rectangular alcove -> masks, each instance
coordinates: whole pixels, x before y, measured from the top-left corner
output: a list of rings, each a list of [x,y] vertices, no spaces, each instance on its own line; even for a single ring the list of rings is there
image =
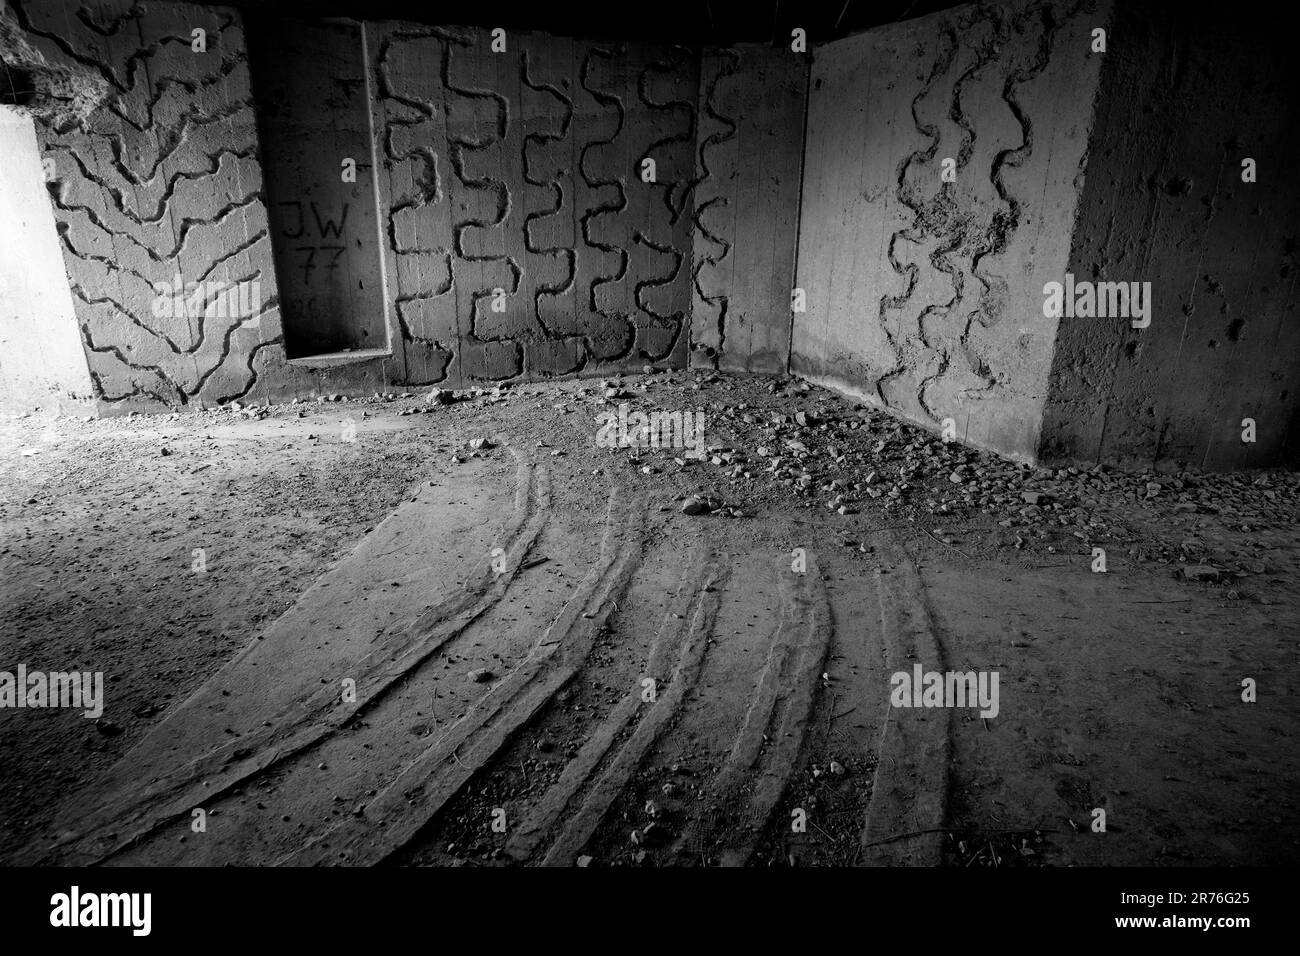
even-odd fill
[[[248,33],[253,80],[259,99],[258,119],[271,234],[288,359],[311,358],[314,363],[378,357],[390,351],[382,251],[372,169],[372,130],[364,23],[337,21],[301,22],[266,18]]]

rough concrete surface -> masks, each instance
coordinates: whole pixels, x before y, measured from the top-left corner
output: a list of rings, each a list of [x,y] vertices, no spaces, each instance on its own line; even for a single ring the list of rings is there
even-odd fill
[[[83,119],[102,102],[110,86],[105,78],[83,64],[59,64],[49,62],[24,33],[6,0],[0,0],[0,104],[13,107],[32,117],[39,117],[57,125],[61,125]]]
[[[784,47],[746,46],[705,50],[702,57],[694,212],[694,248],[692,320],[692,364],[767,375],[785,372],[789,361],[791,319],[790,304],[798,228],[798,212],[809,58]]]
[[[1044,457],[1176,467],[1183,463],[1220,470],[1295,462],[1300,451],[1300,323],[1295,300],[1300,192],[1288,164],[1300,150],[1300,101],[1291,36],[1257,15],[1221,19],[1211,39],[1175,7],[1118,6],[1103,69],[1096,121],[1070,256],[1070,271],[1081,280],[1151,282],[1152,314],[1147,328],[1133,328],[1124,319],[1078,318],[1061,320],[1042,437]],[[1245,159],[1255,160],[1256,182],[1242,181]],[[1255,421],[1255,442],[1242,441],[1245,418]]]
[[[104,103],[83,120],[38,128],[43,154],[55,162],[50,191],[92,381],[103,410],[126,410],[282,394],[292,389],[292,371],[284,367],[275,272],[272,265],[244,37],[236,13],[181,4],[142,6],[118,0],[89,4],[16,0],[13,9],[28,38],[53,62],[72,62],[97,72],[110,87]],[[206,30],[206,52],[196,52],[191,46],[193,29]],[[248,291],[241,305],[229,306],[225,292],[243,287]],[[160,297],[159,285],[175,292]]]
[[[399,23],[368,24],[343,41],[370,58],[375,83],[336,90],[330,104],[337,115],[310,138],[271,143],[272,195],[264,188],[243,27],[236,13],[178,4],[144,8],[125,1],[28,3],[14,5],[24,35],[51,57],[92,69],[109,84],[109,99],[83,122],[41,128],[42,146],[57,163],[55,207],[92,377],[103,407],[114,410],[379,388],[387,384],[508,380],[656,364],[684,366],[689,336],[692,206],[698,58],[685,48],[597,44],[512,32],[505,53],[492,53],[490,31],[431,28]],[[290,351],[366,347],[385,326],[382,309],[392,307],[397,334],[374,356],[286,363],[278,273],[304,322],[314,321],[329,267],[366,285],[366,295],[332,323],[366,329]],[[191,282],[247,283],[257,294],[252,314],[210,315],[211,298],[181,317],[154,315],[155,283],[172,283],[179,274],[182,288]],[[334,184],[343,158],[357,152],[357,183],[310,209],[316,191]],[[195,27],[207,30],[207,53],[193,53],[188,42]],[[344,134],[370,128],[373,109],[373,151]],[[382,237],[383,279],[366,212]],[[293,63],[270,65],[266,88]],[[653,182],[642,181],[642,160],[654,160]],[[275,207],[276,236],[269,231],[267,204]],[[357,207],[345,221],[343,200]]]
[[[762,374],[794,372],[972,445],[1017,458],[1237,468],[1295,460],[1300,388],[1293,296],[1298,191],[1279,172],[1298,143],[1287,48],[1258,24],[1233,27],[1212,45],[1171,9],[1128,9],[1116,20],[1107,0],[1022,0],[967,5],[813,47],[812,62],[783,45],[706,48],[580,40],[531,33],[361,20],[278,24],[259,8],[253,50],[241,14],[219,6],[115,0],[11,0],[0,20],[0,57],[13,64],[35,125],[91,388],[101,413],[442,384],[449,387],[692,364]],[[1156,315],[1147,329],[1113,318],[1044,317],[1043,285],[1069,275],[1092,281],[1151,281]],[[40,405],[39,386],[21,386],[18,401]],[[1241,182],[1240,162],[1256,162],[1258,182]],[[1107,52],[1093,51],[1094,30],[1109,29]]]
[[[951,418],[959,439],[1023,459],[1034,458],[1056,327],[1042,315],[1042,286],[1065,272],[1100,60],[1089,53],[1090,30],[1105,23],[1105,7],[1095,3],[1018,2],[967,6],[827,44],[815,51],[809,107],[797,284],[807,295],[807,312],[795,317],[792,369],[935,429]],[[956,181],[943,181],[943,161],[951,159]]]
[[[685,48],[578,41],[529,33],[509,32],[505,52],[493,52],[490,31],[433,28],[401,23],[367,25],[378,86],[375,107],[384,231],[390,256],[389,278],[411,383],[527,379],[657,364],[681,367],[686,357],[690,303],[690,210],[698,71],[697,58]],[[653,182],[643,180],[643,161],[654,162]]]

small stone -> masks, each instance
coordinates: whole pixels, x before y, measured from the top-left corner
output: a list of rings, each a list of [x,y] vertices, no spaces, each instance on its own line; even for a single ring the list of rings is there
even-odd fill
[[[487,668],[474,669],[468,672],[467,677],[470,681],[477,683],[484,683],[489,681],[493,678],[493,674],[491,670]]]
[[[681,509],[682,513],[692,516],[700,515],[705,513],[709,510],[705,503],[698,498],[693,496],[687,498],[683,503]]]
[[[593,861],[593,857],[589,855],[582,855],[577,858],[576,865],[580,868],[588,868]]]

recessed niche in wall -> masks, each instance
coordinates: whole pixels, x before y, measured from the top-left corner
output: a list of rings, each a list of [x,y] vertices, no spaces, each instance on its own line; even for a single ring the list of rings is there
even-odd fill
[[[250,25],[249,33],[253,77],[259,103],[259,125],[268,210],[288,358],[366,352],[384,353],[390,350],[374,181],[364,25],[348,21],[306,22],[266,19]]]

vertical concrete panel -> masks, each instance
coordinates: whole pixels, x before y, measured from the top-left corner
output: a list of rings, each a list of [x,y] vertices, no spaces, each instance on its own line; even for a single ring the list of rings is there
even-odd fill
[[[448,141],[445,87],[442,77],[447,39],[433,31],[385,23],[367,25],[374,80],[377,149],[381,205],[394,318],[400,336],[410,385],[461,381],[459,342],[461,331],[452,271],[453,219],[449,189],[450,163],[445,145]]]
[[[408,350],[423,348],[432,356],[421,378],[454,384],[636,368],[650,360],[679,367],[685,364],[689,307],[689,205],[698,68],[686,50],[590,43],[510,31],[504,52],[492,52],[490,31],[386,23],[374,25],[379,150],[386,168],[380,210],[396,265],[392,289]],[[657,161],[656,183],[640,183],[639,160],[648,155]],[[505,291],[505,312],[492,309],[496,288]]]
[[[693,256],[693,363],[765,374],[785,372],[789,355],[790,297],[793,287],[808,61],[785,48],[747,46],[704,51],[700,85],[700,122],[696,148],[695,229]]]
[[[541,335],[533,337],[526,346],[526,364],[533,376],[561,375],[579,370],[588,354],[577,321],[577,288],[575,276],[577,234],[573,212],[575,191],[573,121],[574,41],[564,38],[545,38],[534,34],[519,40],[523,45],[521,92],[526,129],[524,151],[526,269]]]
[[[82,4],[69,0],[12,4],[15,18],[31,42],[53,63],[76,63],[105,78],[108,97],[85,120],[64,124],[38,123],[38,141],[56,169],[51,194],[71,290],[95,392],[102,409],[111,411],[284,395],[310,386],[310,380],[284,364],[276,279],[272,264],[243,27],[235,11],[178,3],[146,6],[118,0]],[[203,30],[207,49],[192,48],[193,30]]]
[[[630,170],[629,201],[631,300],[628,304],[636,323],[636,357],[644,361],[680,363],[686,345],[689,301],[690,245],[688,203],[693,170],[696,99],[698,91],[698,61],[686,48],[635,48],[629,51],[629,119]],[[654,163],[654,182],[642,181],[642,162],[648,159]]]
[[[0,405],[23,409],[44,408],[63,412],[93,407],[93,392],[62,259],[32,119],[0,106]]]
[[[797,284],[808,292],[808,313],[795,319],[792,367],[803,374],[932,428],[952,418],[960,438],[1022,459],[1035,457],[1056,325],[1042,316],[1042,284],[1063,275],[1078,196],[1076,177],[1086,150],[1099,61],[1089,57],[1089,30],[1100,21],[1099,3],[1042,1],[966,7],[883,28],[817,48],[812,72]],[[955,181],[942,179],[944,159],[952,159]]]
[[[1093,150],[1088,161],[1080,215],[1070,260],[1072,274],[1086,280],[1151,282],[1151,325],[1139,329],[1114,317],[1061,319],[1042,443],[1045,457],[1159,466],[1222,469],[1288,463],[1300,453],[1300,330],[1294,297],[1298,263],[1293,226],[1300,218],[1300,193],[1288,169],[1300,149],[1300,116],[1291,45],[1265,21],[1251,17],[1225,19],[1212,34],[1169,9],[1117,7],[1105,62]],[[1257,161],[1258,182],[1243,183],[1241,161],[1249,156]],[[1243,443],[1243,418],[1255,419],[1256,442]]]

